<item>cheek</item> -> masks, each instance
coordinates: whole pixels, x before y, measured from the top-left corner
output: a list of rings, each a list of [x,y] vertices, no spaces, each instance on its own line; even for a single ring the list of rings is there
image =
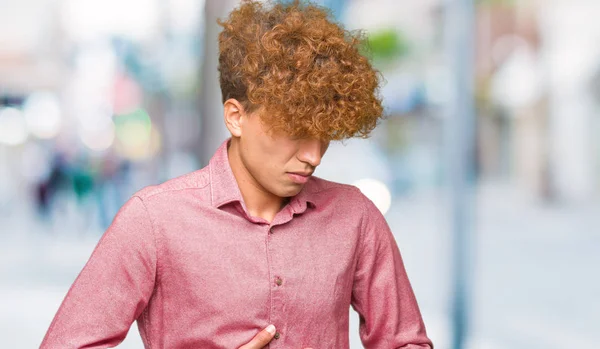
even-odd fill
[[[277,182],[283,180],[286,171],[293,170],[297,170],[303,168],[296,159],[296,155],[298,148],[295,144],[291,144],[280,139],[271,139],[265,134],[258,135],[247,143],[244,148],[244,155],[246,166],[255,178],[265,185],[269,186],[270,182]]]
[[[243,157],[244,165],[255,179],[260,182],[261,185],[268,185],[275,180],[277,176],[281,171],[275,160],[275,154],[270,153],[258,144],[255,144],[253,148],[246,148]]]
[[[274,158],[272,156],[271,158],[263,159],[263,161],[259,162],[258,166],[260,167],[262,175],[266,181],[277,181],[278,179],[284,171],[283,169],[283,165]]]
[[[264,145],[261,162],[265,168],[267,168],[272,175],[281,175],[289,169],[298,168],[298,165],[294,163],[296,152],[293,148],[286,145],[280,142],[279,143],[275,142],[275,143]]]

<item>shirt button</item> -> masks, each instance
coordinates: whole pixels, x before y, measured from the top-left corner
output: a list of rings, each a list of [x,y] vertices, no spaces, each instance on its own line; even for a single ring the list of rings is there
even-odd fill
[[[276,332],[274,336],[275,339],[279,339],[280,337],[280,333],[278,332]]]
[[[280,277],[276,277],[275,283],[279,286],[283,285],[282,284],[282,279]]]
[[[273,228],[270,228],[269,230],[269,234],[273,234]]]

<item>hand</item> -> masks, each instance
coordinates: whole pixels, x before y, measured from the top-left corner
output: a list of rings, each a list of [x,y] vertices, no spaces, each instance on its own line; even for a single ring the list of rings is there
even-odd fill
[[[269,343],[272,339],[276,331],[275,326],[273,325],[268,325],[265,329],[261,330],[258,334],[253,337],[251,341],[244,345],[237,349],[261,349]],[[304,348],[307,349],[313,349],[311,348]]]

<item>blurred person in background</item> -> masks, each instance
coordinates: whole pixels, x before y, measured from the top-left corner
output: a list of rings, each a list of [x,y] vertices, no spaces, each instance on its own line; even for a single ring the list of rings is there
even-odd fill
[[[360,317],[360,336],[365,348],[432,348],[394,236],[379,209],[355,187],[328,181],[312,176],[332,141],[368,136],[382,115],[378,74],[361,52],[362,36],[347,31],[332,21],[325,9],[298,1],[270,4],[246,0],[221,23],[224,28],[219,37],[219,68],[225,124],[231,134],[204,168],[138,191],[122,206],[63,301],[40,347],[45,348],[109,348],[121,343],[135,320],[146,347],[151,348],[348,348],[349,309],[352,305]]]
[[[50,172],[47,178],[43,178],[36,184],[35,188],[36,206],[37,204],[38,213],[44,218],[48,218],[50,212],[53,199],[57,191],[64,190],[68,186],[69,180],[66,167],[66,161],[63,155],[58,153],[53,156],[50,168]]]
[[[96,186],[100,189],[95,191],[95,198],[98,204],[101,225],[105,228],[109,226],[111,222],[111,218],[118,209],[118,203],[122,203],[124,187],[127,181],[131,163],[126,159],[119,158],[113,151],[105,157],[100,160],[98,164],[98,172],[96,176]],[[112,209],[116,206],[113,212]]]
[[[81,231],[86,231],[92,220],[96,206],[100,216],[101,224],[106,228],[110,223],[107,210],[111,207],[114,201],[120,202],[120,185],[127,177],[128,162],[109,155],[105,158],[95,160],[83,154],[78,154],[76,158],[72,159],[61,151],[57,151],[52,158],[48,175],[41,178],[34,184],[34,193],[37,212],[43,220],[52,220],[54,215],[58,212],[65,213],[68,209],[65,202],[61,202],[60,197],[73,195],[77,203],[77,215],[81,217],[82,223]],[[99,205],[92,205],[91,199],[95,199]]]

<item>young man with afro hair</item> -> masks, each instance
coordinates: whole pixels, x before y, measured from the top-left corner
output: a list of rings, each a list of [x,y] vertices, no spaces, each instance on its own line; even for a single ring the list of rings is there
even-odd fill
[[[380,211],[355,187],[312,177],[331,141],[368,136],[382,115],[378,75],[361,52],[362,36],[347,31],[332,21],[327,11],[315,5],[301,2],[269,3],[247,0],[218,23],[224,28],[219,37],[219,67],[225,123],[232,136],[223,142],[206,167],[136,192],[120,209],[62,303],[42,343],[41,348],[109,348],[121,343],[135,320],[146,348],[159,349],[195,348],[349,349],[349,307],[359,313],[359,334],[365,349],[432,348],[395,239]]]

